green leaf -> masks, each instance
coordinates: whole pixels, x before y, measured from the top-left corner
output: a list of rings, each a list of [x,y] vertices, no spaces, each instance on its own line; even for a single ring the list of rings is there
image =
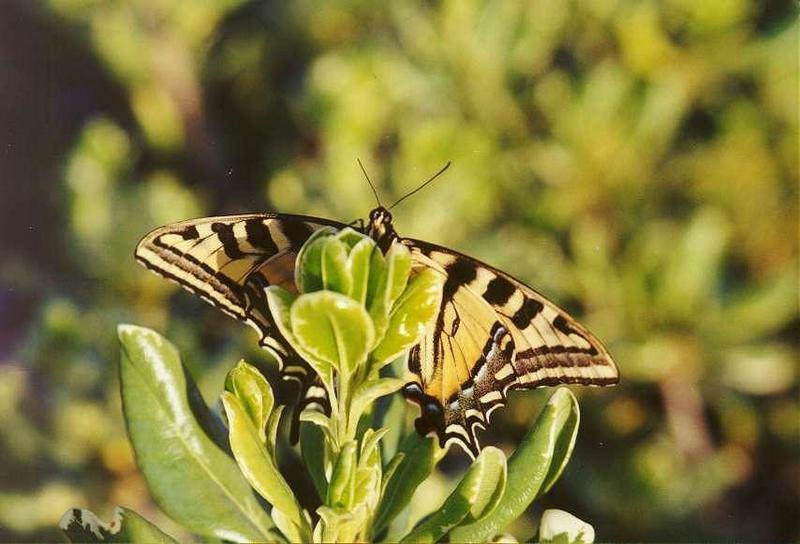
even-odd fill
[[[389,323],[384,338],[372,353],[373,371],[380,368],[420,341],[428,324],[438,312],[441,305],[442,292],[444,279],[441,274],[431,269],[425,269],[413,278],[404,292],[391,311]]]
[[[364,307],[345,295],[328,291],[320,291],[299,296],[290,309],[291,317],[292,331],[303,354],[315,360],[331,366],[344,374],[350,374],[358,364],[365,360],[374,335],[372,322]]]
[[[379,442],[386,433],[388,429],[367,429],[362,437],[356,479],[356,486],[354,504],[363,504],[369,513],[373,513],[380,499],[382,487],[381,482],[382,472],[380,451],[378,447]]]
[[[362,383],[355,392],[350,407],[351,418],[350,421],[351,425],[356,425],[362,415],[368,406],[380,397],[394,393],[403,386],[406,381],[398,378],[379,378]]]
[[[266,443],[266,426],[274,405],[274,394],[269,384],[262,374],[254,367],[248,364],[244,360],[240,360],[237,364],[226,376],[225,389],[235,395],[242,405],[257,431],[261,441]]]
[[[291,324],[291,315],[290,311],[296,296],[280,286],[270,286],[265,289],[269,310],[281,334],[293,345],[297,342],[294,339]]]
[[[343,243],[349,255],[357,244],[365,240],[370,240],[374,246],[374,241],[368,236],[357,231],[350,227],[346,227],[336,232],[335,237]]]
[[[325,450],[326,446],[324,432],[321,428],[314,424],[306,424],[301,425],[300,434],[301,451],[304,463],[320,498],[323,499],[326,497],[328,484],[325,474]]]
[[[579,408],[574,395],[566,388],[559,388],[553,393],[533,426],[508,462],[508,483],[498,506],[486,517],[478,521],[460,526],[450,532],[451,542],[472,542],[485,541],[501,531],[506,525],[521,515],[532,502],[546,492],[558,478],[569,460],[577,434],[579,423]]]
[[[333,236],[337,231],[331,227],[324,227],[314,232],[306,241],[298,253],[295,263],[295,283],[300,293],[306,293],[316,291],[323,289],[322,268],[322,253],[328,237]]]
[[[375,425],[387,428],[388,432],[381,442],[381,448],[384,459],[393,459],[401,442],[406,435],[406,419],[408,412],[408,404],[402,395],[391,395],[391,396],[380,398],[376,403],[376,410]],[[411,429],[410,432],[417,432]]]
[[[394,243],[389,249],[386,255],[387,269],[386,281],[384,295],[386,298],[386,308],[391,309],[395,302],[405,290],[411,270],[412,261],[410,252],[405,245],[398,243]]]
[[[437,542],[450,530],[465,520],[474,521],[483,518],[496,507],[504,491],[506,483],[506,458],[502,451],[493,447],[486,447],[479,455],[456,488],[440,507],[404,538],[401,542]]]
[[[375,346],[381,341],[389,324],[389,316],[395,301],[402,293],[407,284],[411,268],[411,258],[409,250],[401,244],[393,244],[385,256],[379,251],[373,253],[370,274],[367,307],[375,325]]]
[[[330,237],[325,240],[325,244],[322,248],[322,259],[321,264],[323,289],[334,291],[341,294],[347,295],[351,292],[352,280],[347,267],[347,249],[343,243],[336,237]]]
[[[405,453],[399,452],[393,456],[383,469],[381,494],[384,495],[386,489],[405,458]]]
[[[270,416],[267,422],[266,429],[266,440],[265,444],[275,463],[277,464],[277,437],[283,412],[286,407],[285,405],[278,405]]]
[[[333,368],[329,362],[315,357],[305,351],[305,347],[298,340],[295,336],[292,327],[291,310],[296,297],[281,287],[271,286],[265,290],[270,311],[281,334],[309,364],[320,377],[329,395],[333,390]]]
[[[340,535],[344,530],[346,525],[353,522],[354,518],[354,513],[340,508],[333,508],[326,506],[322,506],[316,510],[320,518],[318,525],[314,528],[314,542],[336,542],[340,541]]]
[[[301,509],[290,487],[279,471],[272,457],[259,437],[258,433],[239,399],[230,392],[224,391],[221,398],[229,424],[229,437],[232,450],[243,475],[254,489],[275,508],[281,511],[295,526],[297,534],[285,534],[292,541],[296,536],[306,538],[311,533]]]
[[[314,409],[305,409],[299,416],[299,421],[310,423],[316,426],[322,430],[327,440],[332,443],[334,439],[333,431],[331,427],[332,423],[330,417],[325,415],[325,414]]]
[[[378,535],[403,509],[408,504],[416,489],[431,473],[435,465],[439,448],[434,437],[420,437],[417,433],[413,433],[402,443],[399,454],[404,456],[402,460],[397,466],[392,477],[388,482],[383,493],[375,518],[374,527],[374,534]]]
[[[329,431],[331,427],[331,421],[329,417],[313,408],[303,410],[298,419],[302,422],[306,422],[311,423],[319,427],[325,431]]]
[[[338,454],[331,477],[326,502],[327,505],[335,507],[350,508],[352,504],[355,480],[355,472],[357,460],[357,445],[355,441],[346,442]]]
[[[380,498],[380,487],[381,472],[379,466],[368,466],[357,469],[356,473],[354,494],[353,499],[353,504],[357,506],[363,506],[365,513],[373,511]],[[362,521],[366,524],[366,518]]]
[[[380,468],[380,455],[378,447],[378,443],[389,430],[384,428],[375,430],[370,428],[366,430],[361,440],[361,445],[359,457],[359,467],[374,466]]]
[[[351,279],[351,291],[347,294],[362,305],[366,305],[369,286],[369,281],[371,274],[371,265],[373,252],[380,253],[375,243],[372,239],[366,237],[357,242],[348,255],[347,266]]]
[[[303,528],[299,528],[292,518],[281,510],[277,508],[273,508],[271,514],[273,521],[282,534],[285,535],[289,542],[306,542],[309,538],[310,530],[307,526]]]
[[[266,540],[273,525],[260,506],[234,461],[203,432],[192,411],[189,398],[198,394],[193,382],[182,365],[176,348],[162,337],[150,330],[130,325],[119,325],[118,334],[122,347],[120,374],[123,407],[129,435],[140,467],[155,500],[165,512],[193,533],[234,541]],[[186,497],[203,497],[203,501],[189,501]],[[194,403],[194,409],[201,409],[200,403]]]
[[[59,522],[59,527],[64,533],[70,542],[113,542],[117,543],[132,542],[146,542],[156,544],[177,544],[177,541],[134,511],[123,507],[116,507],[114,512],[112,520],[109,524],[104,523],[94,514],[90,510],[74,508],[67,511]]]
[[[595,532],[592,526],[573,515],[565,511],[556,509],[548,509],[543,512],[539,530],[539,540],[540,544],[593,544],[595,537]]]
[[[557,431],[556,441],[552,453],[552,458],[547,475],[540,489],[535,498],[539,498],[548,492],[560,477],[569,462],[577,437],[580,420],[580,412],[577,400],[568,388],[558,388],[547,403],[557,403],[553,425],[553,429]]]
[[[789,266],[784,269],[775,271],[764,278],[757,284],[740,293],[732,293],[724,311],[714,318],[713,328],[718,345],[734,344],[743,345],[774,333],[785,326],[795,318],[797,310],[798,287],[796,266]]]
[[[385,304],[385,298],[383,295],[384,287],[386,283],[387,265],[386,259],[382,251],[374,251],[371,253],[370,266],[370,273],[368,277],[368,285],[366,301],[366,306],[374,320],[376,316],[372,314],[377,302],[381,303],[380,307],[383,314],[388,320],[388,309]]]

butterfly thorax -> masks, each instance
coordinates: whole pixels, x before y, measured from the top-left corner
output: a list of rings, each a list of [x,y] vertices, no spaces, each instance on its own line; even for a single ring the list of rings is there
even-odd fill
[[[389,248],[395,239],[397,239],[397,234],[393,226],[391,213],[385,207],[378,207],[370,211],[369,222],[366,228],[366,234],[376,241],[379,248],[385,253]]]

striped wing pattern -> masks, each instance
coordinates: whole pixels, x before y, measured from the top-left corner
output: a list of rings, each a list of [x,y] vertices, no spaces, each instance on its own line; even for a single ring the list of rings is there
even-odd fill
[[[419,432],[436,431],[442,444],[456,442],[475,457],[481,449],[475,432],[486,427],[494,410],[505,405],[508,391],[557,384],[611,385],[618,381],[618,371],[608,352],[595,337],[560,308],[521,282],[498,270],[464,255],[424,242],[404,238],[403,242],[411,248],[415,266],[433,268],[446,276],[441,309],[435,322],[431,324],[424,340],[413,349],[409,357],[409,368],[420,380],[419,387],[406,388],[407,396],[421,404],[422,416],[417,422]]]
[[[305,404],[318,400],[325,404],[327,399],[311,399],[307,394],[308,390],[315,391],[312,374],[306,364],[285,341],[275,326],[268,308],[264,288],[270,285],[279,285],[295,293],[294,268],[297,252],[314,231],[325,226],[345,227],[339,223],[311,217],[283,214],[247,214],[241,215],[202,218],[171,224],[152,231],[141,240],[135,251],[135,258],[146,267],[184,287],[229,315],[250,325],[259,332],[261,345],[274,353],[279,359],[284,378],[298,380],[301,385],[301,394]]]

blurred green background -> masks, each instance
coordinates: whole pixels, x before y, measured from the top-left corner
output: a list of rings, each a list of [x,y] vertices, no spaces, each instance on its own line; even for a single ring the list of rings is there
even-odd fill
[[[622,370],[622,384],[611,390],[579,390],[584,419],[575,454],[558,486],[512,530],[528,538],[543,507],[561,507],[592,523],[604,541],[797,541],[800,537],[800,409],[798,402],[798,28],[796,2],[741,0],[573,0],[404,2],[222,0],[3,0],[0,18],[0,541],[58,539],[57,520],[69,506],[88,506],[107,519],[116,503],[133,508],[180,535],[151,502],[128,445],[118,402],[116,324],[125,321],[156,328],[178,344],[210,403],[220,391],[224,374],[240,356],[262,361],[253,332],[134,264],[133,246],[147,230],[168,222],[201,215],[268,210],[318,215],[348,221],[365,216],[374,202],[355,162],[361,157],[386,202],[393,200],[452,159],[453,165],[443,178],[395,210],[399,233],[447,245],[507,270],[570,309],[606,342]],[[485,439],[510,450],[534,418],[548,392],[517,393]],[[417,504],[431,509],[465,460],[453,454]]]

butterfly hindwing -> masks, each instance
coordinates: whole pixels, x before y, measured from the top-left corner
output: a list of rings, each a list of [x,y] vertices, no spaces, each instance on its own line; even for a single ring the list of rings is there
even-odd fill
[[[462,254],[424,242],[404,238],[403,242],[411,248],[415,266],[433,268],[446,276],[441,309],[436,320],[430,326],[423,341],[411,352],[408,368],[420,379],[420,390],[417,400],[422,407],[421,431],[435,430],[443,444],[452,441],[459,443],[474,456],[480,451],[475,431],[486,426],[493,411],[505,404],[508,391],[567,383],[591,385],[608,385],[618,382],[618,372],[609,354],[598,340],[564,311],[525,284],[498,270]]]

